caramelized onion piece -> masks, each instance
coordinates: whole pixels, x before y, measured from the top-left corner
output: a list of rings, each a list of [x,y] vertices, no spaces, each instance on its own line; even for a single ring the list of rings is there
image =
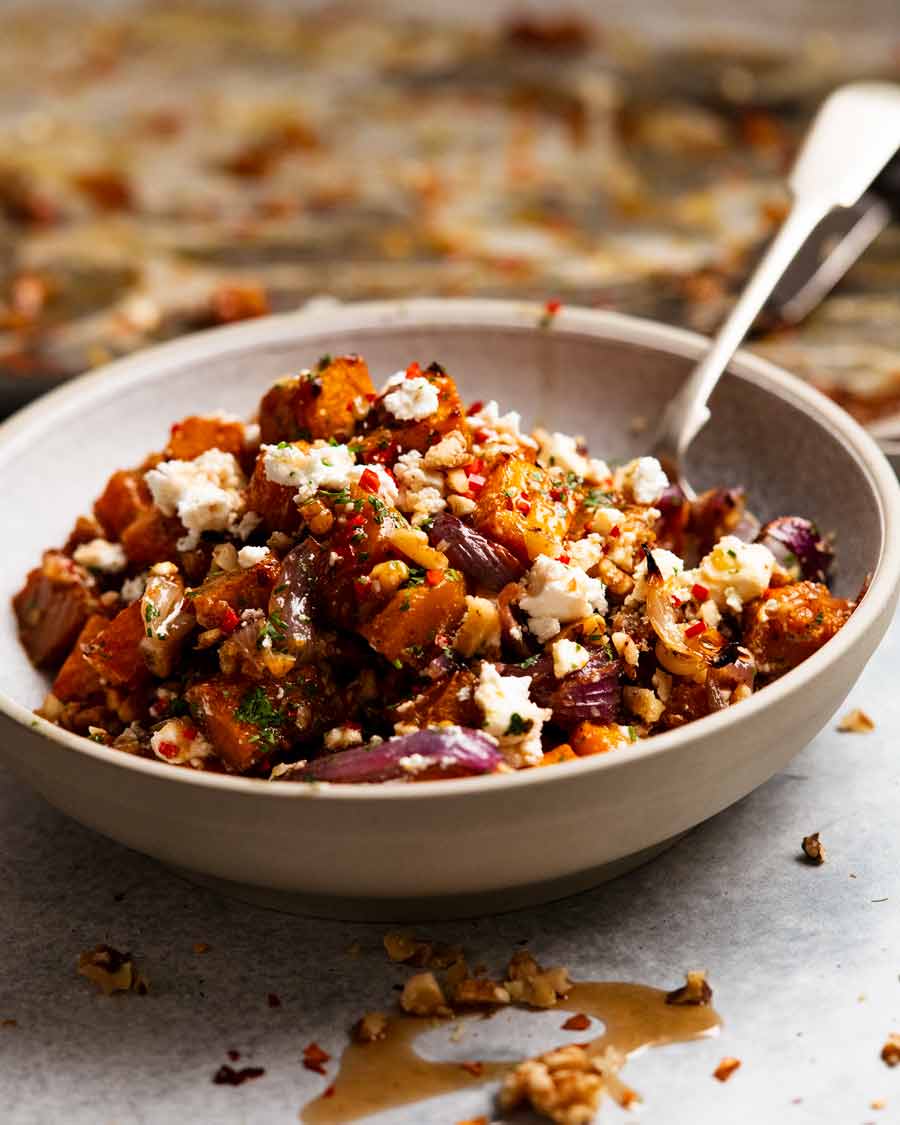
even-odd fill
[[[717,659],[713,661],[708,671],[706,686],[707,696],[711,710],[722,710],[731,703],[734,692],[740,687],[746,687],[752,691],[757,668],[755,659],[749,650],[733,642],[724,648]]]
[[[501,675],[527,675],[533,677],[528,694],[539,706],[553,710],[553,723],[567,729],[585,720],[605,725],[616,721],[621,703],[620,665],[618,660],[610,658],[605,650],[595,650],[583,667],[561,679],[555,676],[551,654],[546,652],[532,663],[498,665]]]
[[[825,584],[833,561],[834,553],[830,543],[821,536],[815,523],[802,517],[786,516],[769,521],[760,531],[757,541],[767,547],[775,557],[777,562],[796,579],[804,579]]]
[[[442,512],[437,514],[432,521],[428,533],[431,544],[445,554],[451,567],[457,569],[478,586],[492,592],[500,591],[503,587],[519,578],[524,570],[522,563],[503,546],[489,539],[449,513]]]
[[[326,558],[324,550],[314,538],[307,538],[283,559],[269,603],[269,617],[279,623],[278,628],[283,631],[285,645],[289,651],[297,653],[311,642],[314,632],[314,618],[316,614],[316,597],[321,588],[321,580],[324,574]]]
[[[657,568],[647,580],[646,606],[648,619],[657,636],[667,649],[695,660],[698,671],[702,664],[714,661],[722,650],[724,640],[718,630],[707,628],[696,637],[687,637],[682,623],[678,621],[673,597],[678,587],[678,575],[664,581]],[[648,569],[656,567],[648,553]]]

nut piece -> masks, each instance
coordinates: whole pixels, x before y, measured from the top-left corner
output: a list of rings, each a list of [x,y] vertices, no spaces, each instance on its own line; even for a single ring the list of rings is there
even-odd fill
[[[353,1026],[350,1033],[353,1041],[359,1044],[366,1044],[385,1039],[387,1035],[389,1024],[388,1019],[382,1012],[366,1012]]]
[[[892,1033],[888,1038],[883,1047],[881,1053],[881,1058],[888,1066],[892,1067],[900,1065],[900,1033]]]
[[[707,1006],[711,1003],[713,992],[706,979],[705,971],[688,971],[686,975],[686,982],[684,986],[668,993],[666,997],[666,1004],[679,1005]]]
[[[560,1125],[587,1125],[593,1121],[603,1089],[608,1089],[620,1104],[626,1107],[639,1100],[638,1095],[620,1082],[615,1074],[625,1060],[623,1056],[609,1049],[601,1056],[593,1055],[584,1047],[572,1045],[554,1050],[522,1063],[506,1077],[499,1093],[499,1103],[502,1110],[509,1111],[524,1103]]]
[[[802,850],[807,861],[813,865],[820,865],[824,864],[826,856],[824,845],[820,841],[820,833],[816,832],[803,838],[802,843]]]
[[[869,733],[875,729],[875,723],[866,713],[859,709],[853,709],[842,717],[837,727],[838,731],[844,733]]]
[[[433,973],[425,972],[414,975],[407,980],[400,998],[400,1005],[403,1010],[414,1015],[448,1017],[452,1015],[441,987]]]
[[[727,1081],[731,1076],[741,1065],[741,1060],[733,1057],[725,1057],[720,1062],[714,1071],[713,1076],[721,1082]]]
[[[566,968],[560,966],[545,971],[527,951],[518,951],[512,958],[507,969],[508,977],[505,986],[514,1002],[526,1004],[539,1008],[549,1008],[556,1005],[560,997],[565,996],[572,987]]]
[[[78,973],[90,980],[107,996],[115,992],[133,990],[143,995],[148,991],[148,983],[138,974],[130,953],[123,953],[105,944],[100,944],[95,949],[80,953],[78,960]]]
[[[460,947],[418,938],[405,931],[391,931],[385,935],[383,942],[389,958],[393,963],[405,963],[421,967],[432,966],[442,970],[461,960],[463,955]]]
[[[466,613],[453,641],[454,648],[464,658],[469,659],[479,652],[490,654],[499,654],[501,640],[501,627],[499,614],[496,604],[487,598],[466,595]]]
[[[452,999],[457,1005],[470,1007],[475,1006],[502,1006],[510,1003],[510,992],[503,986],[496,982],[486,979],[467,977],[459,982],[453,990]]]

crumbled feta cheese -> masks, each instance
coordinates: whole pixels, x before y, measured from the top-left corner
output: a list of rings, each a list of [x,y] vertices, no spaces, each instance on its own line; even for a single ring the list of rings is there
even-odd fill
[[[611,485],[613,481],[613,477],[610,468],[606,462],[600,459],[594,458],[589,458],[587,470],[585,474],[585,482],[589,484],[604,485]]]
[[[260,444],[260,427],[258,423],[244,423],[244,429],[243,442],[245,450],[251,452],[257,450]]]
[[[664,580],[668,580],[679,574],[685,575],[685,585],[690,586],[684,567],[683,560],[675,554],[663,548],[654,548],[651,552],[652,557]],[[647,573],[648,569],[646,559],[642,559],[634,569],[633,574],[635,585],[633,590],[625,600],[625,605],[629,606],[645,602],[647,591]],[[685,601],[689,594],[685,593]]]
[[[399,488],[399,493],[396,503],[400,510],[411,515],[411,522],[415,525],[421,524],[432,515],[445,508],[444,492],[445,484],[442,473],[425,468],[423,455],[415,449],[401,455],[397,460],[393,469]]]
[[[657,458],[651,457],[641,457],[630,462],[617,471],[615,484],[638,504],[651,505],[658,501],[670,483]]]
[[[270,553],[268,547],[260,546],[244,546],[237,553],[237,559],[239,566],[243,569],[248,569],[263,561]]]
[[[624,522],[625,516],[620,510],[613,507],[604,507],[596,509],[590,523],[591,530],[604,536],[608,534],[614,527],[619,526]]]
[[[414,753],[400,758],[398,761],[399,766],[408,774],[415,775],[423,772],[429,768],[433,763],[423,755],[418,753]]]
[[[557,468],[573,473],[581,479],[585,478],[589,469],[588,459],[579,450],[579,439],[560,432],[549,433],[541,429],[534,430],[534,436],[539,444],[537,459],[539,464],[546,468]]]
[[[560,679],[584,667],[590,661],[590,652],[582,645],[567,639],[561,639],[553,644],[552,651],[554,675]]]
[[[312,497],[319,488],[338,490],[347,486],[355,458],[346,445],[332,445],[320,440],[308,447],[290,444],[268,445],[262,446],[265,476],[269,481],[283,486],[296,488],[295,501],[300,504]]]
[[[363,739],[361,730],[356,726],[347,724],[333,728],[324,733],[324,748],[329,751],[338,751],[362,744]]]
[[[413,378],[407,378],[396,384],[384,397],[384,406],[395,418],[405,421],[420,421],[432,415],[437,411],[439,403],[438,390],[428,379],[418,376]]]
[[[516,768],[537,764],[542,758],[541,731],[543,723],[552,717],[552,711],[540,708],[529,699],[529,692],[532,676],[500,676],[494,664],[483,662],[479,681],[474,698],[484,713],[483,729],[496,738],[508,764]]]
[[[188,534],[177,542],[178,550],[186,551],[195,548],[204,531],[224,531],[234,522],[243,502],[242,490],[247,482],[234,455],[211,448],[192,461],[172,460],[163,462],[145,474],[145,479],[155,503],[162,513],[168,516],[177,515]]]
[[[570,541],[565,544],[564,553],[568,555],[571,562],[585,571],[590,571],[604,556],[604,538],[596,533],[592,533],[579,540]]]
[[[262,517],[258,513],[251,511],[247,511],[236,524],[233,529],[235,535],[243,541],[247,539],[259,525],[262,521]]]
[[[123,601],[129,604],[142,596],[147,582],[147,574],[144,573],[125,580],[122,585],[120,592],[120,596]]]
[[[479,452],[488,450],[493,454],[518,452],[523,446],[534,450],[538,445],[533,438],[522,434],[520,428],[521,418],[518,412],[512,411],[500,416],[498,403],[494,400],[489,400],[481,409],[468,416],[468,422],[475,438],[475,451]]]
[[[352,483],[358,483],[363,474],[367,471],[376,475],[378,479],[378,492],[381,499],[394,508],[398,501],[398,489],[395,481],[383,465],[376,463],[371,464],[354,466],[347,475],[347,480]]]
[[[768,586],[775,562],[774,556],[764,544],[746,543],[734,536],[724,536],[708,555],[704,557],[694,573],[697,581],[709,590],[710,597],[719,609],[727,607],[736,613],[740,613],[744,603],[761,595]]]
[[[467,464],[471,459],[471,454],[466,438],[460,430],[454,430],[447,434],[435,445],[428,449],[424,457],[424,468],[429,469],[441,469],[445,470],[459,468]]]
[[[80,544],[72,554],[75,562],[90,569],[97,570],[107,573],[116,573],[125,569],[128,561],[123,547],[118,543],[114,543],[102,538],[96,538],[87,543]]]
[[[542,643],[560,631],[561,623],[580,620],[594,612],[605,613],[607,609],[604,584],[598,579],[590,578],[580,567],[562,563],[545,555],[539,555],[528,574],[526,595],[521,598],[519,604],[529,617],[529,628]]]
[[[381,388],[379,394],[382,396],[386,395],[392,388],[405,381],[406,377],[406,370],[399,370],[389,376]]]
[[[198,765],[213,752],[213,748],[189,720],[174,717],[165,723],[151,736],[151,748],[158,758],[170,763]]]

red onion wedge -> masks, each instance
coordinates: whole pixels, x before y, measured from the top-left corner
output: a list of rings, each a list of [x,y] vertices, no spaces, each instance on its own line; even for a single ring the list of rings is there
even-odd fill
[[[826,584],[834,553],[831,544],[820,535],[817,527],[812,521],[796,516],[784,516],[771,521],[762,528],[757,540],[770,550],[779,564],[797,579],[804,579]]]
[[[420,730],[382,742],[354,748],[318,758],[280,775],[280,780],[301,780],[329,782],[339,784],[376,783],[398,780],[428,780],[470,776],[494,772],[504,760],[495,742],[483,732],[458,726]]]
[[[706,684],[707,697],[711,710],[722,710],[730,704],[735,690],[739,687],[746,687],[752,691],[757,670],[755,658],[747,649],[735,643],[731,643],[724,648],[718,658],[714,660],[708,670]]]
[[[754,518],[746,511],[744,489],[713,489],[699,495],[691,504],[688,530],[696,537],[698,549],[704,555],[725,535],[733,534],[743,539],[754,537],[757,525]]]
[[[308,645],[313,636],[314,600],[325,565],[325,552],[313,538],[307,538],[283,558],[269,604],[269,616],[281,633],[289,651],[296,652]]]
[[[496,592],[520,577],[524,569],[522,563],[503,546],[492,541],[451,514],[443,512],[437,514],[431,522],[428,532],[431,544],[445,553],[451,566],[460,571],[475,584],[489,591]]]
[[[620,709],[621,691],[618,660],[611,658],[605,650],[592,651],[588,664],[559,680],[554,674],[552,656],[547,652],[532,663],[527,661],[525,665],[508,664],[497,666],[502,675],[528,675],[532,677],[529,693],[531,699],[540,706],[552,709],[554,723],[568,729],[585,720],[603,724],[615,722]]]

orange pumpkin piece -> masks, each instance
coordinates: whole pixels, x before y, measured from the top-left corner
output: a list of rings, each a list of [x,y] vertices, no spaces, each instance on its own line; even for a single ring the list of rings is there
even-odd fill
[[[356,400],[368,401],[376,394],[365,361],[356,354],[334,357],[324,357],[315,371],[306,372],[280,380],[266,394],[260,402],[259,421],[262,442],[271,444],[279,442],[334,437],[342,441],[353,435],[360,405]]]
[[[88,573],[65,555],[56,551],[46,551],[40,566],[29,572],[24,587],[13,597],[13,608],[17,619],[20,639],[35,667],[56,667],[65,659],[87,619],[97,605],[95,583]]]
[[[299,510],[294,501],[296,488],[279,484],[268,479],[265,470],[263,456],[258,456],[248,484],[247,497],[247,509],[259,515],[262,519],[264,529],[271,532],[277,530],[291,533],[299,528],[301,521]]]
[[[51,689],[54,696],[62,702],[83,701],[102,691],[102,685],[98,673],[85,658],[82,646],[91,643],[109,623],[109,619],[99,614],[94,614],[87,620],[56,678]]]
[[[276,699],[272,698],[263,686],[245,678],[232,678],[218,675],[208,680],[194,684],[185,692],[185,698],[195,719],[225,765],[234,772],[245,773],[272,749],[283,749],[286,744],[285,717]]]
[[[398,705],[392,712],[392,721],[409,723],[421,727],[445,723],[478,729],[482,724],[483,716],[474,694],[478,679],[469,669],[462,669],[434,684],[413,700]]]
[[[242,422],[213,417],[189,416],[171,427],[170,438],[163,455],[165,459],[192,460],[208,450],[215,448],[240,458],[244,450],[244,426]]]
[[[267,609],[270,597],[280,571],[280,562],[276,555],[270,553],[265,559],[250,568],[216,574],[205,581],[188,595],[193,605],[199,625],[204,629],[222,627],[231,619],[231,628],[237,623],[233,619],[247,609]]]
[[[548,766],[559,763],[564,761],[577,760],[578,756],[569,744],[564,743],[545,753],[537,766]]]
[[[596,724],[584,719],[573,730],[570,738],[571,748],[578,757],[588,756],[604,753],[621,746],[622,740],[621,730],[614,724],[604,725]]]
[[[186,534],[177,516],[165,516],[153,505],[136,517],[121,533],[122,546],[130,562],[141,566],[145,566],[162,561],[177,561],[179,553],[177,543]]]
[[[854,603],[832,596],[827,587],[815,582],[805,581],[767,590],[744,610],[744,643],[756,659],[760,675],[773,679],[792,669],[820,648],[847,622],[854,608]]]
[[[411,667],[421,667],[431,656],[436,638],[442,635],[451,636],[462,619],[466,608],[464,583],[455,572],[448,572],[439,585],[406,587],[397,591],[385,607],[359,629],[372,647],[392,663],[401,663]]]
[[[413,377],[422,377],[428,380],[438,393],[438,407],[434,413],[419,421],[396,419],[380,402],[370,416],[368,428],[370,432],[364,442],[363,459],[378,460],[378,448],[390,448],[392,443],[401,452],[416,450],[424,452],[452,430],[459,430],[470,440],[464,405],[453,380],[439,365],[433,364],[423,371],[415,367]]]
[[[143,478],[143,470],[120,470],[113,473],[108,482],[104,491],[94,504],[94,514],[104,528],[107,537],[111,539],[119,539],[126,528],[138,517],[152,508],[152,498]]]
[[[523,561],[530,561],[543,554],[555,557],[560,554],[574,515],[577,499],[574,490],[553,480],[544,469],[519,457],[506,457],[498,461],[491,470],[478,496],[472,522],[479,531],[503,545]]]
[[[142,601],[137,600],[116,615],[94,638],[83,650],[85,660],[95,671],[103,682],[122,687],[135,688],[150,677],[140,646],[145,635],[147,627],[142,615]]]

